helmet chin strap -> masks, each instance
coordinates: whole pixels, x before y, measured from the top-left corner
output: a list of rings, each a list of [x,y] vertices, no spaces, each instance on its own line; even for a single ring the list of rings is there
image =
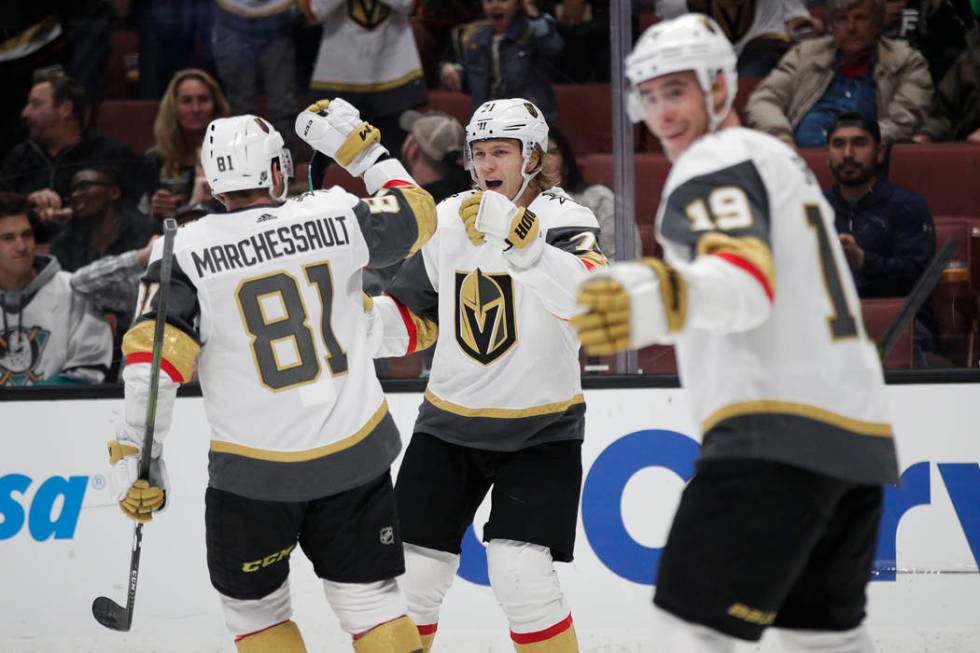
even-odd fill
[[[521,172],[523,181],[522,184],[514,197],[510,198],[510,201],[516,204],[519,199],[525,192],[531,180],[538,174],[539,174],[543,166],[543,161],[539,165],[537,170],[532,173],[527,173],[526,171],[531,159],[533,155],[533,148],[532,152],[526,156],[522,158],[522,165]]]

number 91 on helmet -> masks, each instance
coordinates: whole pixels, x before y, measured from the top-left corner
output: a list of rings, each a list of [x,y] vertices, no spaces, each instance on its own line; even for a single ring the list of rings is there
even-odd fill
[[[293,174],[292,159],[281,134],[262,118],[252,115],[243,115],[234,117],[214,119],[207,127],[201,150],[201,160],[203,169],[214,196],[234,191],[266,188],[274,200],[281,201],[285,199],[288,183]],[[278,195],[273,195],[272,163],[277,160],[283,179],[283,187]]]

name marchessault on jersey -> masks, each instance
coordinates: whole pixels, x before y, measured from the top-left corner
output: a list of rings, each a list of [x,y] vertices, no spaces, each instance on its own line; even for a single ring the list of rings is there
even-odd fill
[[[190,253],[199,276],[255,266],[270,260],[318,249],[349,245],[349,234],[345,223],[346,217],[341,215],[314,219],[263,231],[233,243],[215,244]]]

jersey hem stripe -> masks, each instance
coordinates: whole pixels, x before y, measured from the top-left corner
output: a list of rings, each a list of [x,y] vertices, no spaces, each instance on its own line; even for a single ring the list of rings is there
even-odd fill
[[[472,408],[456,404],[439,398],[431,390],[426,389],[425,398],[434,406],[444,411],[466,417],[488,417],[506,419],[515,419],[563,412],[573,405],[584,403],[584,396],[580,393],[565,401],[524,408]]]
[[[891,425],[886,423],[871,422],[850,418],[812,405],[774,400],[762,400],[729,404],[716,411],[702,422],[702,433],[706,433],[723,421],[732,418],[757,414],[783,414],[807,418],[858,434],[876,437],[891,438],[893,434]]]
[[[712,254],[739,268],[744,270],[750,274],[760,283],[770,302],[773,301],[774,294],[767,280],[761,271],[755,266],[745,259],[734,254],[721,252],[717,252]]]
[[[405,354],[410,354],[416,352],[417,342],[417,332],[414,321],[410,317],[409,309],[395,298],[392,297],[405,326],[408,336],[408,346]]]
[[[217,440],[211,440],[210,449],[215,452],[232,454],[254,459],[275,462],[302,462],[324,457],[354,446],[368,436],[381,422],[388,413],[387,401],[383,401],[377,410],[367,422],[352,435],[327,445],[312,449],[300,451],[282,451],[266,450],[229,442]]]

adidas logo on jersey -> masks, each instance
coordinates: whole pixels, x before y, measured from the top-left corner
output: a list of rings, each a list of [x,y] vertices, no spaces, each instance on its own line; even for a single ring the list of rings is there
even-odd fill
[[[277,216],[269,213],[265,213],[256,218],[256,223],[260,223],[271,220],[277,219]]]

